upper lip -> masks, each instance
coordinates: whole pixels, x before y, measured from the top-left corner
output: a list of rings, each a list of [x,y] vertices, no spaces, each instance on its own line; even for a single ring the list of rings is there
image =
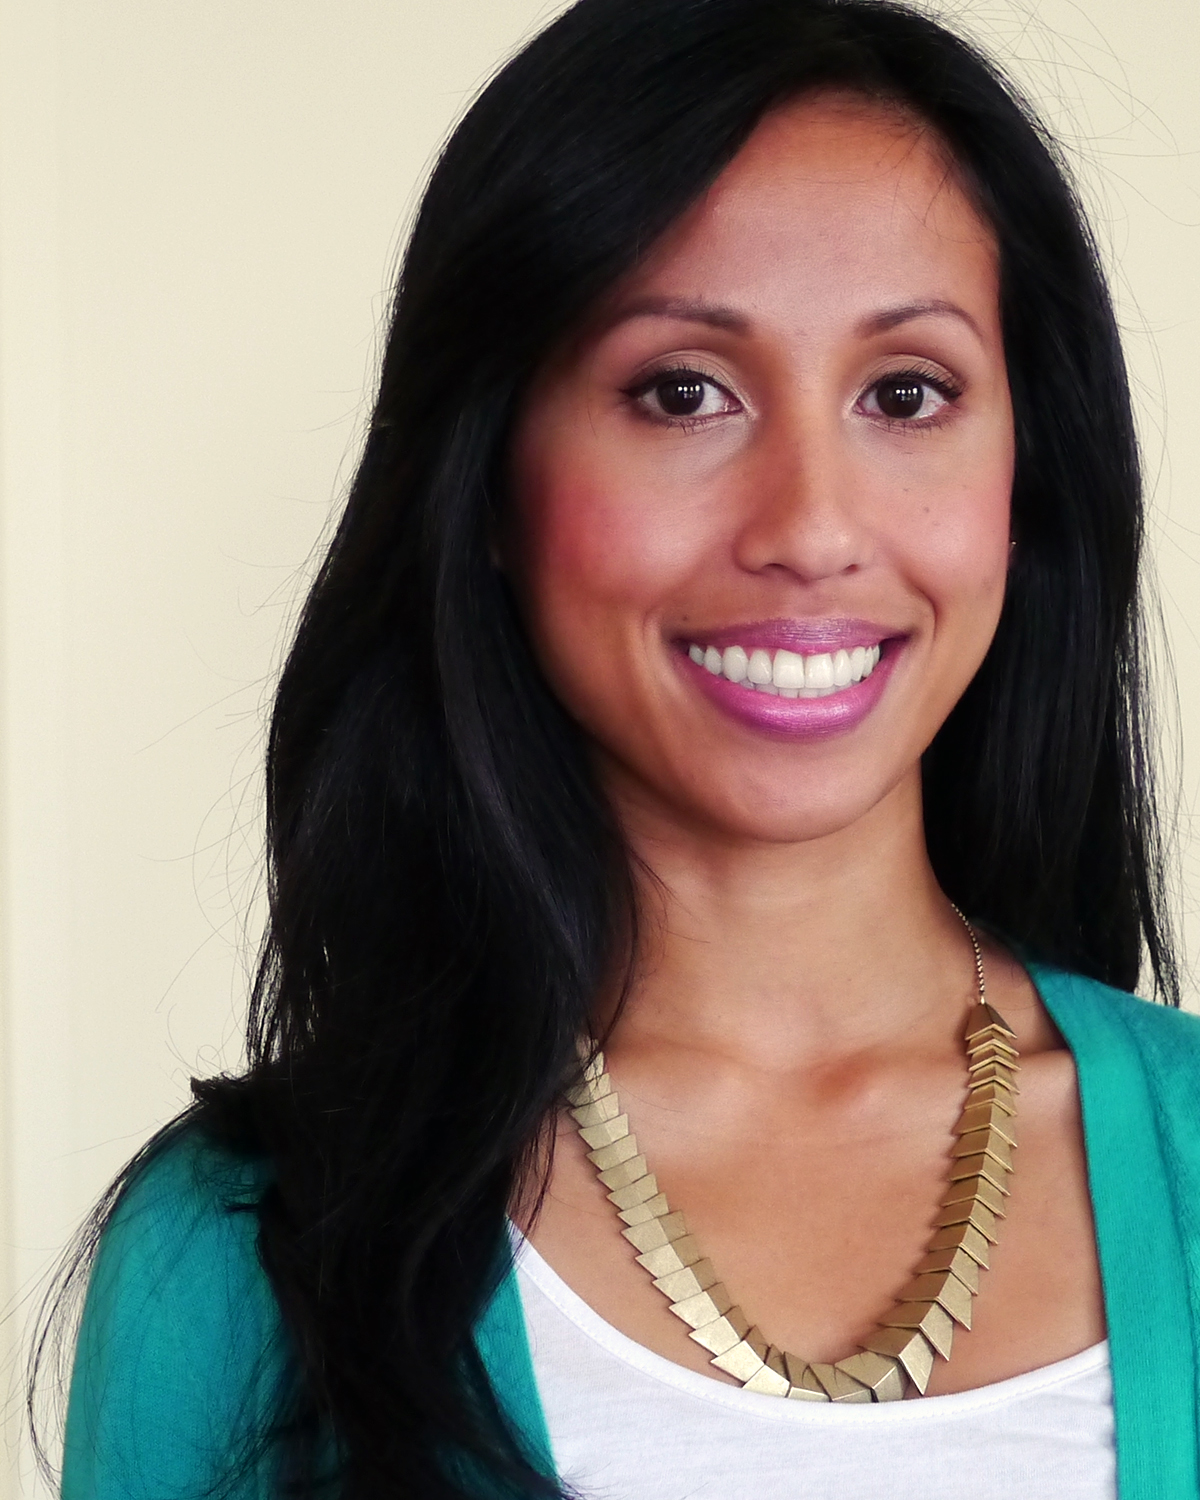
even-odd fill
[[[702,628],[694,632],[681,632],[680,638],[684,643],[721,649],[737,644],[747,649],[788,650],[804,656],[870,646],[904,633],[878,623],[854,618],[828,617],[820,619],[802,619],[790,618],[761,620],[710,629]]]

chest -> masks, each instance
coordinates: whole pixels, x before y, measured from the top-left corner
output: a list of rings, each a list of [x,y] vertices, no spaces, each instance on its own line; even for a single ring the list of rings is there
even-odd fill
[[[955,1108],[951,1087],[944,1131],[928,1128],[929,1107],[905,1113],[865,1102],[858,1128],[847,1128],[843,1115],[773,1113],[765,1100],[761,1118],[706,1127],[702,1115],[689,1121],[630,1092],[626,1106],[636,1113],[639,1143],[673,1206],[682,1210],[697,1241],[731,1294],[767,1339],[814,1361],[843,1359],[874,1328],[924,1252],[948,1173]],[[1069,1056],[1063,1054],[1029,1071],[1023,1087],[1016,1172],[990,1269],[982,1275],[971,1332],[957,1334],[952,1363],[937,1362],[931,1392],[944,1393],[999,1381],[1072,1355],[1104,1338],[1104,1319],[1080,1123]],[[636,1342],[683,1366],[722,1380],[639,1266],[570,1121],[563,1122],[550,1191],[531,1237],[551,1265],[598,1314]]]
[[[518,1249],[518,1277],[538,1387],[559,1474],[584,1497],[618,1496],[626,1500],[742,1500],[751,1490],[758,1500],[794,1500],[800,1474],[806,1500],[834,1500],[876,1492],[884,1474],[890,1500],[927,1500],[932,1494],[984,1500],[1052,1500],[1112,1500],[1116,1493],[1111,1389],[1103,1344],[1054,1366],[979,1391],[889,1406],[825,1407],[781,1401],[717,1384],[650,1353],[599,1319],[528,1246]]]

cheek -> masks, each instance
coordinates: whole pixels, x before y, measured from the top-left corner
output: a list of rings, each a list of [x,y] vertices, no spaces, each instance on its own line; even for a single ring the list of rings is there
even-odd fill
[[[516,562],[527,607],[541,633],[563,628],[591,633],[601,629],[607,636],[634,627],[661,610],[681,583],[694,574],[709,545],[703,513],[673,486],[659,488],[652,477],[580,443],[568,449],[555,446],[539,453],[521,453],[515,468],[515,505],[518,521]]]
[[[1006,584],[1010,553],[1011,470],[1000,464],[989,481],[973,483],[923,501],[910,512],[907,537],[896,541],[906,558],[905,571],[930,602],[940,630],[974,642],[974,653],[982,656],[998,621]]]

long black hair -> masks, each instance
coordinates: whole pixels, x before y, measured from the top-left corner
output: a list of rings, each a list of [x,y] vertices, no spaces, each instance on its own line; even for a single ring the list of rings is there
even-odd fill
[[[598,990],[627,959],[637,922],[626,850],[592,775],[582,734],[546,687],[488,545],[506,505],[506,447],[516,408],[542,363],[734,156],[765,112],[814,87],[846,88],[908,109],[943,138],[999,243],[1003,326],[1015,420],[1014,559],[1000,626],[984,664],[924,759],[927,837],[937,877],[954,902],[1035,957],[1132,989],[1144,960],[1162,999],[1178,998],[1151,792],[1137,590],[1143,523],[1136,442],[1117,328],[1094,244],[1054,145],[1009,83],[973,48],[924,16],[887,0],[579,0],[499,71],[454,132],[433,172],[402,268],[373,421],[344,515],[306,606],[278,688],[267,761],[271,918],[253,999],[247,1071],[198,1084],[190,1125],[269,1162],[271,1184],[258,1208],[260,1250],[295,1350],[300,1392],[284,1419],[298,1493],[315,1492],[318,1454],[336,1452],[344,1500],[470,1495],[469,1471],[446,1462],[452,1449],[472,1454],[499,1494],[554,1494],[503,1422],[470,1333],[502,1265],[506,1208],[544,1166],[545,1134]]]

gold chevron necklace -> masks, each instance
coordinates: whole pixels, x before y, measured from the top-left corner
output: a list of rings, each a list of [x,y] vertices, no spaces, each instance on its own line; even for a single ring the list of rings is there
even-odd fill
[[[672,1211],[639,1149],[599,1052],[567,1099],[588,1153],[644,1269],[695,1340],[711,1354],[711,1364],[753,1391],[807,1401],[859,1402],[899,1400],[910,1385],[924,1395],[937,1357],[950,1359],[955,1325],[968,1329],[981,1269],[987,1269],[1011,1175],[1019,1057],[1012,1030],[987,1002],[982,955],[973,927],[955,906],[972,943],[979,995],[966,1024],[967,1098],[957,1125],[948,1187],[933,1222],[934,1234],[893,1310],[851,1356],[833,1363],[809,1363],[768,1343],[734,1303],[689,1232],[682,1214]]]

